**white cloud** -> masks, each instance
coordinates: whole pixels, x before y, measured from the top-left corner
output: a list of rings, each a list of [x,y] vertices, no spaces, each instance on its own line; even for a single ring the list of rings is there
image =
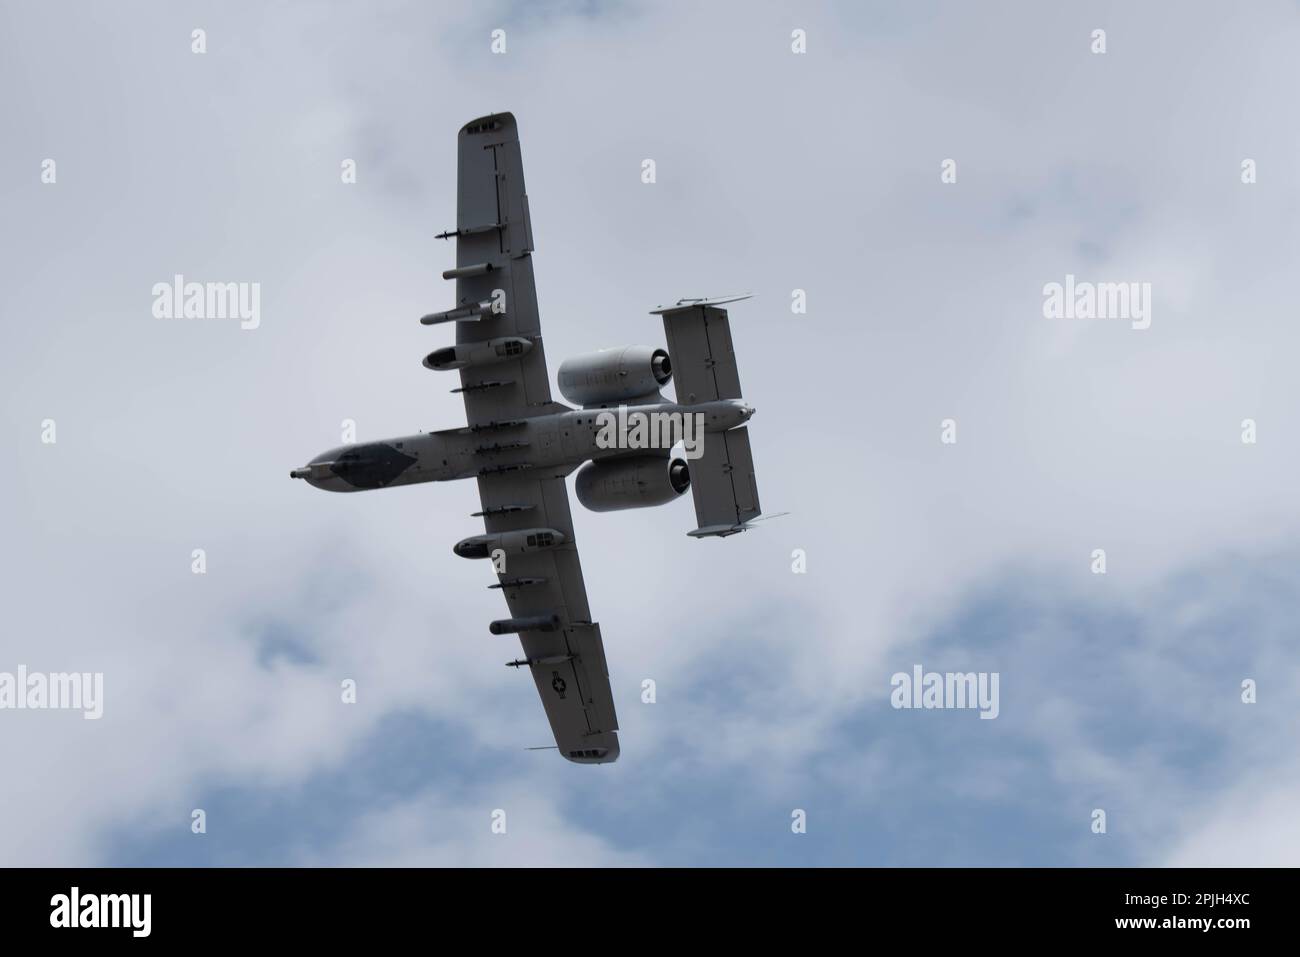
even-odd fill
[[[1260,780],[1236,789],[1225,799],[1190,825],[1188,830],[1169,851],[1161,863],[1173,867],[1295,867],[1300,861],[1300,822],[1296,821],[1295,809],[1300,798],[1300,789],[1294,782],[1279,783]]]

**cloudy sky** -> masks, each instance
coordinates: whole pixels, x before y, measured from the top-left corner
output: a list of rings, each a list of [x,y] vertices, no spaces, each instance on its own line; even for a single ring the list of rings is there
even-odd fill
[[[87,3],[80,8],[0,3],[0,250],[3,430],[0,670],[103,672],[104,714],[0,709],[0,864],[1292,864],[1300,860],[1300,561],[1297,258],[1300,253],[1300,14],[1295,4],[785,3]],[[590,768],[524,748],[552,743],[529,677],[503,668],[516,645],[485,630],[505,610],[484,566],[451,555],[454,542],[481,529],[472,482],[331,497],[285,477],[356,421],[360,440],[459,425],[461,403],[419,360],[449,334],[415,319],[450,304],[453,249],[433,236],[455,222],[455,133],[467,119],[507,109],[518,117],[537,249],[534,261],[549,360],[614,344],[663,342],[652,307],[676,297],[754,291],[731,315],[764,509],[793,514],[727,540],[694,541],[690,498],[656,510],[574,516],[593,613],[602,626],[622,732],[619,762]],[[155,318],[151,287],[173,277],[261,284],[261,323]],[[891,674],[925,670],[999,674],[1000,714],[891,708]],[[1043,286],[1066,279],[1151,283],[1151,324],[1044,317]],[[340,702],[342,680],[356,681],[357,703]]]

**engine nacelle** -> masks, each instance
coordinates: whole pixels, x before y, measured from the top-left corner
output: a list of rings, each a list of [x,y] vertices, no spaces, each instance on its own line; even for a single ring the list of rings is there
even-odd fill
[[[454,554],[464,558],[477,559],[491,558],[493,552],[499,550],[507,554],[521,554],[555,547],[566,542],[566,536],[556,529],[544,528],[530,528],[494,534],[473,536],[462,540],[453,547]]]
[[[577,496],[582,505],[592,511],[603,512],[662,505],[682,495],[690,486],[689,470],[686,461],[655,456],[636,456],[589,463],[578,472],[575,482]]]
[[[569,401],[585,407],[601,406],[653,394],[670,381],[672,376],[669,355],[665,350],[642,346],[626,346],[568,358],[559,366],[558,377],[560,391]]]
[[[436,371],[445,371],[500,362],[523,356],[533,348],[533,341],[519,337],[505,337],[483,341],[459,344],[435,350],[424,359],[423,366]]]

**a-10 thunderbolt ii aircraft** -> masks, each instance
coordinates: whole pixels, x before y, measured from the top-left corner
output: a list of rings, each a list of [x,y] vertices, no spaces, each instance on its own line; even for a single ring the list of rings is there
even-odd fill
[[[442,274],[456,283],[456,307],[421,318],[424,325],[455,323],[457,344],[433,350],[423,361],[431,371],[458,371],[468,426],[334,448],[290,473],[320,489],[346,492],[473,477],[479,485],[485,533],[465,538],[452,549],[459,557],[491,559],[512,617],[490,623],[492,634],[519,633],[524,655],[508,665],[530,668],[562,756],[579,763],[610,763],[618,758],[617,722],[599,626],[589,612],[564,479],[581,466],[575,481],[579,501],[596,512],[665,504],[692,488],[698,525],[690,536],[726,536],[746,529],[760,512],[746,423],[755,410],[743,401],[726,311],[719,306],[735,299],[685,300],[653,312],[662,316],[669,350],[633,345],[570,358],[559,367],[560,391],[577,409],[551,400],[530,255],[534,245],[515,118],[506,112],[472,120],[459,131],[457,226],[437,237],[457,240],[456,267]],[[688,461],[670,455],[676,439],[685,439]],[[675,377],[676,403],[659,393]]]

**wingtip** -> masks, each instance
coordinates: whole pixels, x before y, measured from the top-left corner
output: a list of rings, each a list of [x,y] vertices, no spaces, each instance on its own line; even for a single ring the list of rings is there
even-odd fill
[[[617,731],[609,731],[592,736],[581,743],[581,747],[570,749],[560,748],[560,754],[569,762],[581,764],[600,764],[611,763],[619,759],[620,752]]]
[[[748,530],[751,526],[747,523],[737,523],[735,524],[723,524],[699,527],[686,533],[690,537],[698,538],[715,537],[725,537]]]
[[[512,112],[500,112],[474,118],[463,125],[459,132],[460,136],[474,135],[482,133],[495,133],[505,131],[513,131],[517,129],[517,122]]]
[[[663,315],[667,313],[703,306],[714,307],[742,301],[752,298],[754,294],[750,293],[714,297],[694,298],[683,298],[670,305],[661,305],[650,311],[651,315]]]

